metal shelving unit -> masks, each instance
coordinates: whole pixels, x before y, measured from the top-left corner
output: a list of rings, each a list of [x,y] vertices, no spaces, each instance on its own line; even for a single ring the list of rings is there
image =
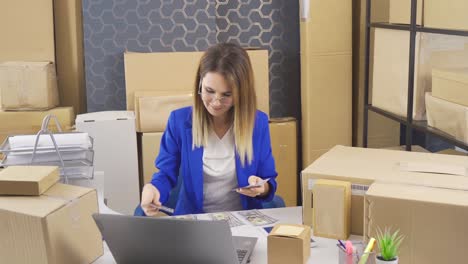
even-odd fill
[[[394,24],[378,22],[371,23],[371,6],[372,0],[367,0],[366,15],[366,38],[365,71],[364,115],[363,146],[367,148],[368,142],[368,111],[371,111],[398,122],[406,127],[406,150],[410,152],[413,139],[412,134],[413,130],[439,137],[448,143],[463,149],[468,150],[468,144],[464,143],[449,135],[435,128],[428,126],[426,121],[413,121],[414,80],[415,76],[414,70],[415,66],[415,51],[416,33],[420,32],[427,33],[441,34],[459,36],[464,36],[468,37],[468,31],[432,28],[416,25],[417,4],[417,0],[411,0],[411,16],[409,25]],[[410,37],[409,63],[408,86],[407,116],[403,117],[378,108],[369,104],[369,80],[370,74],[369,70],[370,64],[370,32],[372,28],[383,28],[397,30],[410,31]]]

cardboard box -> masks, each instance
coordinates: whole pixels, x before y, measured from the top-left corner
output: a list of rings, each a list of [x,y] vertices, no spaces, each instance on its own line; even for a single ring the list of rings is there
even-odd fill
[[[61,126],[63,131],[69,131],[73,126],[75,117],[74,112],[72,107],[58,107],[47,111],[0,111],[0,142],[3,142],[8,135],[25,134],[36,134],[41,128],[43,120],[48,114],[52,114],[56,116]],[[49,127],[52,131],[56,131],[55,121],[51,121]]]
[[[393,184],[374,183],[366,193],[365,204],[365,226],[366,224],[365,240],[376,236],[377,227],[383,229],[390,226],[394,230],[399,229],[404,238],[399,252],[399,263],[404,264],[429,263],[466,263],[466,244],[460,243],[468,232],[468,192],[438,188]]]
[[[93,213],[98,213],[98,204],[95,190],[86,188],[57,183],[42,195],[37,197],[6,196],[0,197],[0,222],[4,224],[0,230],[0,237],[2,237],[2,244],[0,251],[3,263],[41,263],[48,264],[71,263],[91,263],[103,254],[102,237],[92,217]]]
[[[161,131],[156,133],[143,133],[142,138],[142,157],[141,157],[143,165],[143,181],[140,185],[142,186],[147,183],[151,182],[153,174],[159,171],[155,166],[155,161],[159,153],[160,146],[161,140],[163,134]]]
[[[310,256],[310,246],[311,230],[308,226],[289,224],[276,224],[268,236],[267,240],[268,262],[270,264],[282,264],[286,263],[295,264],[299,264],[307,263],[307,261]]]
[[[276,168],[278,175],[276,179],[278,183],[278,188],[276,193],[282,197],[285,202],[286,206],[297,206],[298,185],[297,154],[297,129],[296,120],[293,118],[277,118],[275,119],[271,119],[269,124],[272,150]]]
[[[307,5],[301,2],[302,15],[300,23],[301,71],[301,96],[302,130],[302,164],[304,168],[317,157],[337,144],[351,145],[352,135],[352,3],[348,1],[331,0],[329,1],[312,1]],[[328,122],[332,119],[336,122]],[[333,28],[332,33],[329,29]]]
[[[136,126],[137,132],[142,132],[141,130],[140,109],[140,98],[145,97],[152,97],[171,96],[175,96],[173,95],[179,96],[188,95],[192,96],[192,92],[186,91],[178,91],[162,90],[158,90],[156,91],[135,91],[133,95],[135,99],[134,106],[135,110],[134,108],[136,122]],[[165,114],[163,119],[165,119],[166,123],[164,123],[164,128],[165,128],[168,118],[169,118],[169,114]]]
[[[105,111],[78,115],[76,121],[76,131],[87,132],[94,140],[94,171],[99,172],[104,174],[104,194],[108,207],[117,212],[128,215],[133,215],[135,208],[140,202],[139,174],[138,167],[137,138],[134,113],[130,111]]]
[[[369,186],[376,180],[382,181],[450,188],[468,188],[468,177],[444,175],[436,173],[412,172],[407,170],[408,164],[417,164],[424,167],[432,167],[437,166],[447,169],[447,167],[457,170],[462,170],[468,165],[468,157],[427,153],[412,152],[378,149],[355,148],[342,146],[336,146],[302,171],[303,221],[307,225],[312,226],[312,189],[317,179],[326,179],[348,181],[352,183],[351,212],[351,234],[363,235],[364,219],[364,195]]]
[[[435,28],[449,29],[464,30],[468,30],[468,18],[466,15],[466,10],[468,10],[468,2],[464,0],[448,0],[444,1],[436,0],[424,0],[424,23],[426,27]]]
[[[2,40],[0,43],[0,62],[5,61],[16,61],[20,60],[27,61],[55,61],[54,30],[54,25],[53,4],[52,0],[39,0],[35,1],[23,0],[15,1],[3,1],[0,10],[0,25],[4,25],[0,29],[0,36],[2,36]]]
[[[46,110],[58,106],[59,102],[55,66],[50,62],[29,62],[11,61],[9,62],[0,63],[0,90],[1,108],[4,110]]]
[[[315,236],[346,240],[350,234],[350,228],[351,218],[350,214],[351,210],[351,182],[318,179],[313,186],[313,232]]]
[[[190,93],[186,93],[178,95],[156,96],[144,96],[138,98],[139,104],[138,102],[139,124],[140,132],[162,132],[165,130],[168,119],[172,111],[184,107],[193,105],[193,95]]]
[[[432,95],[438,98],[468,107],[468,68],[434,68],[432,71]]]
[[[59,180],[60,174],[58,167],[54,166],[11,166],[0,172],[0,195],[40,195],[43,193]]]
[[[193,93],[195,83],[195,79],[199,62],[203,54],[202,52],[174,52],[152,53],[142,53],[124,52],[127,105],[127,110],[134,110],[134,91],[169,91],[181,91]],[[251,60],[254,75],[257,100],[257,108],[269,115],[269,81],[268,50],[246,50]]]
[[[351,145],[352,137],[352,102],[351,98],[352,94],[351,88],[352,82],[351,55],[334,55],[332,56],[316,56],[310,59],[302,74],[303,78],[302,91],[302,122],[303,166],[305,167],[313,161],[314,152],[320,150],[328,150],[338,144],[347,145]],[[327,112],[322,110],[327,108]],[[329,121],[334,119],[334,123]]]
[[[61,105],[72,106],[77,114],[86,112],[86,93],[84,67],[83,38],[82,5],[82,0],[73,1],[53,0],[54,10],[54,21],[56,62],[58,81],[58,86]]]
[[[410,24],[411,20],[410,21],[411,15],[411,0],[391,0],[390,3],[389,22],[397,24]],[[423,25],[423,0],[417,0],[417,12],[416,25]]]
[[[427,109],[428,125],[436,128],[450,135],[463,142],[468,143],[468,107],[450,102],[442,99],[437,98],[431,95],[431,93],[426,93],[426,103]]]
[[[307,42],[307,55],[340,54],[352,52],[352,2],[349,1],[331,0],[325,1],[311,1],[308,6],[309,7],[307,19],[301,19],[301,25],[303,32],[300,33],[301,41]],[[332,34],[323,27],[323,25],[327,25],[334,30]]]
[[[407,115],[409,55],[410,32],[404,31],[376,28],[374,32],[373,73],[371,77],[372,87],[372,104],[376,107],[403,117]],[[423,87],[418,86],[418,79],[415,77],[413,108],[413,119],[417,120],[421,120],[425,119],[425,113],[423,96],[425,91]],[[415,61],[419,61],[420,47],[420,34],[416,35]],[[415,72],[418,72],[418,64],[415,62]]]

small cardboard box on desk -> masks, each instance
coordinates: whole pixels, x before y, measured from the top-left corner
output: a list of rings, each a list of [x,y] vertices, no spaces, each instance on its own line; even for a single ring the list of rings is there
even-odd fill
[[[267,246],[268,254],[268,264],[282,264],[286,263],[290,264],[301,263],[306,263],[310,255],[310,250],[311,230],[309,226],[290,224],[277,224],[268,236],[268,242]]]
[[[60,176],[58,167],[54,166],[11,166],[0,172],[0,195],[40,195],[43,193],[58,181]]]
[[[73,263],[79,264],[92,262],[104,253],[101,235],[91,215],[98,212],[97,196],[95,190],[86,188],[56,183],[40,196],[0,196],[0,263],[21,263],[50,264]],[[9,166],[2,174],[11,169]]]

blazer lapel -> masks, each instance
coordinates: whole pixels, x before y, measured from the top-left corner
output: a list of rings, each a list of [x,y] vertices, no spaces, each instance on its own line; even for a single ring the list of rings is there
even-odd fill
[[[202,159],[203,155],[203,148],[199,147],[195,147],[192,151],[192,140],[193,142],[192,133],[192,126],[186,129],[187,149],[189,160],[188,166],[189,170],[187,171],[185,180],[190,181],[190,184],[193,188],[196,200],[196,205],[199,212],[203,212],[203,163]]]

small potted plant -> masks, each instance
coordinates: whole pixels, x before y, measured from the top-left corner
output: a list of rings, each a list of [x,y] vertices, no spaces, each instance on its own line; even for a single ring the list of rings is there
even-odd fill
[[[383,232],[379,227],[377,233],[377,244],[379,249],[379,253],[376,257],[376,264],[398,264],[398,259],[399,249],[402,242],[404,238],[400,233],[399,235],[399,229],[392,233],[390,228],[385,228]]]

